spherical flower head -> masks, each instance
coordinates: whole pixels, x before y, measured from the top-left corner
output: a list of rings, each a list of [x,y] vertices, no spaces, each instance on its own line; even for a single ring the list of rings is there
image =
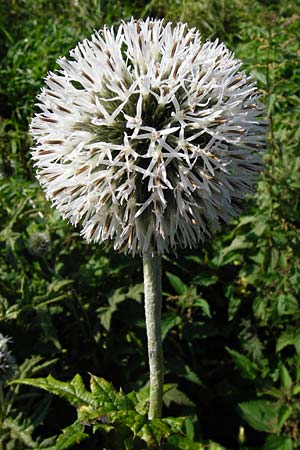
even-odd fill
[[[38,257],[45,256],[45,255],[48,251],[50,247],[50,241],[49,237],[46,233],[42,232],[35,232],[30,235],[28,246],[29,250],[32,255]]]
[[[10,351],[8,350],[7,345],[8,343],[12,342],[11,338],[8,338],[4,336],[0,333],[0,386],[6,382],[7,381],[11,379],[16,371],[16,362],[14,357]]]
[[[85,40],[70,51],[70,58],[58,59],[60,70],[46,76],[46,86],[39,96],[39,112],[32,120],[31,131],[36,143],[32,156],[37,167],[37,176],[49,199],[73,225],[81,224],[81,234],[90,242],[113,240],[115,249],[134,254],[156,253],[160,254],[177,247],[192,247],[243,210],[246,195],[253,192],[257,176],[261,170],[261,157],[265,139],[265,124],[256,86],[252,78],[240,70],[241,62],[220,42],[201,41],[200,32],[181,23],[174,25],[158,20],[132,20],[127,23],[122,23],[117,30],[106,28],[94,34],[90,40]]]

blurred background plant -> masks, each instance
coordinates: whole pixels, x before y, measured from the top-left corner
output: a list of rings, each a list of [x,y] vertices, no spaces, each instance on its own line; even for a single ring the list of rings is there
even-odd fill
[[[0,10],[0,333],[13,339],[5,348],[14,355],[17,367],[14,373],[18,378],[45,376],[50,372],[56,379],[69,380],[78,372],[85,383],[89,380],[88,372],[111,381],[116,388],[122,387],[124,392],[137,391],[141,402],[145,395],[148,375],[142,292],[142,276],[139,260],[116,254],[108,248],[88,244],[50,208],[34,178],[34,171],[29,160],[30,139],[27,130],[34,111],[35,98],[48,70],[54,70],[56,59],[104,24],[110,25],[131,17],[164,17],[168,20],[185,21],[201,30],[205,39],[219,37],[243,60],[245,69],[253,73],[263,94],[269,121],[269,149],[264,172],[255,198],[250,199],[248,212],[208,243],[196,250],[180,252],[177,259],[165,256],[163,282],[163,328],[167,386],[164,397],[164,416],[189,416],[182,426],[187,440],[180,448],[193,449],[205,447],[195,442],[215,441],[220,444],[205,444],[207,448],[286,450],[300,448],[300,282],[299,143],[300,95],[299,46],[300,2],[242,0],[150,1],[89,1],[1,0]],[[5,449],[53,448],[56,436],[76,419],[73,409],[61,399],[29,387],[2,383],[0,445]],[[127,430],[116,431],[102,423],[95,434],[85,430],[91,438],[73,448],[96,449],[144,448],[142,441]],[[171,440],[160,448],[178,448]],[[57,448],[68,448],[66,443]]]

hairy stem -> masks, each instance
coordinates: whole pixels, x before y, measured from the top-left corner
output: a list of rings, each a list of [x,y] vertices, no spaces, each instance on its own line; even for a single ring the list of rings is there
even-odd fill
[[[157,418],[161,417],[163,386],[163,356],[162,349],[161,326],[161,304],[162,300],[161,287],[161,257],[157,255],[152,256],[146,253],[143,257],[144,281],[145,307],[146,325],[148,345],[148,352],[150,375],[150,402],[148,415],[149,419]]]

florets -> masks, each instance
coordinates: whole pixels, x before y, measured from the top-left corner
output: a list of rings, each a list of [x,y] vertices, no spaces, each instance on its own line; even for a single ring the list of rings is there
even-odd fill
[[[115,249],[135,254],[162,253],[177,247],[192,247],[244,209],[246,195],[252,192],[258,175],[261,170],[261,155],[265,138],[265,122],[261,119],[262,111],[256,86],[252,78],[240,70],[241,63],[221,42],[202,42],[199,32],[182,24],[163,24],[162,20],[132,20],[128,23],[122,23],[117,30],[105,28],[92,36],[91,40],[85,40],[70,52],[70,59],[58,59],[60,70],[47,76],[46,85],[39,96],[41,112],[32,119],[31,132],[36,142],[32,155],[36,163],[39,180],[48,197],[66,219],[82,227],[81,234],[90,242],[113,240]]]

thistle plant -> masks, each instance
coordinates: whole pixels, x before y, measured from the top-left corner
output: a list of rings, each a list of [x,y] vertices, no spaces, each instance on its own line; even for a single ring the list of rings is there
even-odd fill
[[[123,22],[117,30],[105,27],[70,51],[70,58],[58,59],[59,70],[46,76],[45,85],[40,94],[38,106],[41,111],[32,119],[31,132],[36,144],[31,154],[37,168],[37,177],[52,204],[60,211],[62,217],[81,227],[81,235],[89,242],[112,242],[115,250],[143,257],[145,293],[145,305],[150,373],[150,396],[149,419],[161,417],[163,365],[160,325],[161,303],[161,255],[179,248],[194,247],[244,209],[246,196],[254,191],[257,177],[262,168],[261,159],[265,137],[265,123],[255,82],[241,68],[241,62],[221,43],[202,40],[198,31],[183,24],[164,24],[162,20],[132,20],[127,23]]]

